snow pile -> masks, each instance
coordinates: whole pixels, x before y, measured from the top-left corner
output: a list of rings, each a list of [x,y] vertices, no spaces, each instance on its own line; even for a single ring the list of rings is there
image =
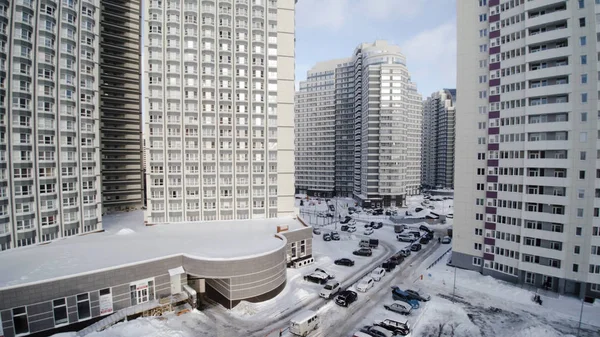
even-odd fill
[[[516,332],[516,333],[511,334],[511,337],[538,337],[542,336],[545,337],[567,337],[573,335],[565,335],[548,326],[532,326],[534,327],[529,327]]]
[[[258,306],[254,303],[252,303],[245,301],[241,301],[240,303],[231,310],[233,314],[243,317],[244,316],[252,316],[256,314],[259,310]]]
[[[446,300],[434,296],[430,302],[427,302],[426,307],[420,315],[413,331],[413,336],[449,336],[474,337],[478,337],[482,336],[480,329],[473,323],[466,312],[463,307]],[[454,334],[450,333],[454,329]]]
[[[130,235],[135,233],[135,231],[129,228],[124,228],[120,230],[115,234],[118,235]]]

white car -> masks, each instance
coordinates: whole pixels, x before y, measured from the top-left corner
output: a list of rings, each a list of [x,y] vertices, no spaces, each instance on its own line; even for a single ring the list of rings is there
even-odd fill
[[[373,228],[368,228],[364,231],[364,235],[370,235],[374,233],[374,232]]]
[[[330,299],[334,297],[340,290],[341,289],[340,284],[339,282],[331,280],[327,282],[323,289],[320,290],[319,296],[326,299]]]
[[[356,285],[356,289],[361,292],[365,292],[369,289],[373,287],[375,282],[373,278],[368,276],[359,281],[360,282]]]
[[[357,228],[356,230],[356,227],[348,227],[347,233],[348,232],[353,233],[351,232],[356,232]]]
[[[371,276],[375,281],[380,281],[385,274],[386,272],[384,268],[378,267],[372,271]]]

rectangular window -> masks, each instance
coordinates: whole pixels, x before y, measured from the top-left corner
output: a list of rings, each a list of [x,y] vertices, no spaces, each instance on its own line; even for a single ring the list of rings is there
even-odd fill
[[[53,301],[54,325],[57,326],[68,323],[68,319],[66,301],[63,297],[63,299],[58,299]]]
[[[580,62],[582,65],[586,65],[587,63],[587,55],[581,55],[580,58]]]
[[[89,295],[90,294],[87,293],[83,294],[77,295],[77,307],[78,319],[79,321],[87,319],[91,317],[90,306]]]
[[[587,82],[587,74],[582,74],[581,77],[581,84],[586,84]]]
[[[26,307],[21,307],[12,309],[13,319],[13,323],[15,335],[25,334],[29,333],[28,319]]]
[[[587,36],[581,36],[580,39],[580,46],[585,46],[587,42],[586,37]]]

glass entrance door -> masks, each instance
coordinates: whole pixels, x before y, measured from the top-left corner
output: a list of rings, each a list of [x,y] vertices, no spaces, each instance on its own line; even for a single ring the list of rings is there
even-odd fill
[[[146,286],[142,287],[144,288],[139,288],[136,290],[137,304],[148,302],[148,287]]]

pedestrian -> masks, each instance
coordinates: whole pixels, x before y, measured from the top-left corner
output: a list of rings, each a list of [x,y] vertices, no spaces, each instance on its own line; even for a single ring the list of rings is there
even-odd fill
[[[438,243],[441,243],[441,239],[442,238],[438,237]]]

